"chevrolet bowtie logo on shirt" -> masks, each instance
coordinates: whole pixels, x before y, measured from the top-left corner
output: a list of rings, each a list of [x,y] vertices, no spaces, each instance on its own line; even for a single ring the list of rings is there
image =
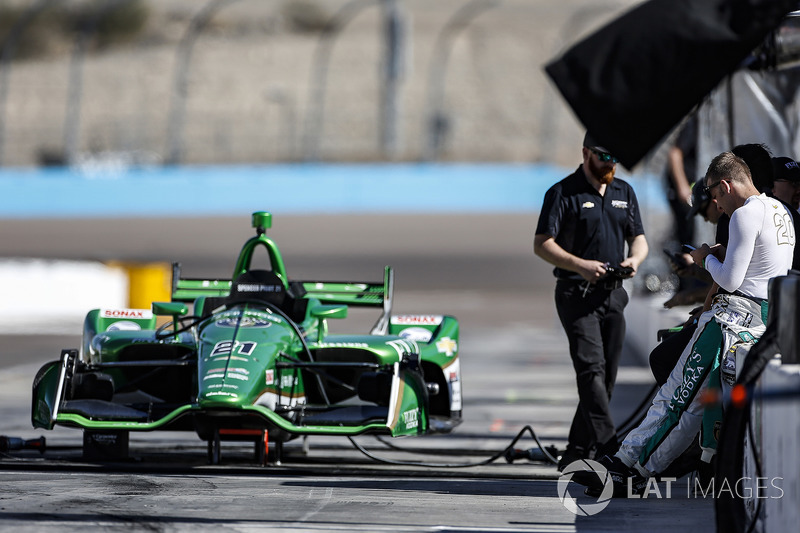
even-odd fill
[[[625,209],[629,206],[627,201],[619,200],[612,200],[612,207],[616,208]]]
[[[592,202],[587,201],[582,204],[582,208],[588,209],[593,208],[595,204]]]

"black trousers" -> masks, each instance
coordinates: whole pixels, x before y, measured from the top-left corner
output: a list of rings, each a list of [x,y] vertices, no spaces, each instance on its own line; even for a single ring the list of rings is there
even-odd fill
[[[625,334],[624,309],[629,300],[626,291],[622,288],[607,290],[599,286],[585,293],[578,283],[558,281],[555,292],[555,303],[560,320],[568,338],[570,353],[576,375],[579,402],[568,437],[568,448],[588,458],[593,448],[597,448],[597,455],[614,452],[616,448],[616,428],[609,411],[609,405],[615,382]]]
[[[660,344],[653,349],[649,357],[649,362],[652,372],[657,384],[660,386],[666,382],[670,374],[680,358],[683,351],[689,343],[697,327],[697,322],[690,325],[685,325],[680,331],[669,336],[663,339]]]

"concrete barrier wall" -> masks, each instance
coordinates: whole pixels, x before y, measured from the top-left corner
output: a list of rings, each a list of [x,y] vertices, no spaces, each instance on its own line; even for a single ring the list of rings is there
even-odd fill
[[[171,265],[164,263],[148,263],[46,260],[40,259],[11,259],[0,261],[0,278],[3,284],[3,296],[0,300],[0,334],[76,334],[82,331],[83,321],[87,312],[96,308],[109,308],[118,309],[131,308],[150,309],[153,301],[169,301],[171,297]]]
[[[0,334],[79,334],[86,314],[90,309],[104,307],[115,308],[126,307],[128,302],[128,273],[120,266],[110,266],[96,261],[62,261],[35,259],[11,259],[0,262],[0,277],[3,287],[3,296],[0,300]]]
[[[0,169],[0,219],[79,217],[83,218],[177,216],[235,216],[266,209],[276,214],[367,213],[537,212],[548,188],[574,170],[543,164],[366,164],[308,165],[161,167],[102,169],[88,172],[73,168]],[[642,206],[665,213],[667,208],[661,181],[651,176],[628,176],[620,169],[620,176],[633,185]],[[581,160],[577,156],[575,169]]]

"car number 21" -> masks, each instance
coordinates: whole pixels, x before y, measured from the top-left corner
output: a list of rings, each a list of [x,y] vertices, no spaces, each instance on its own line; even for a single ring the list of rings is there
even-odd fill
[[[214,347],[211,353],[211,356],[230,355],[235,351],[240,355],[248,356],[252,354],[258,343],[248,341],[244,342],[234,341],[219,341]]]

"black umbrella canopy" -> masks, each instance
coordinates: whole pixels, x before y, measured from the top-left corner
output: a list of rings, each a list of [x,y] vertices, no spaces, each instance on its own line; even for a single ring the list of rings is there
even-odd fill
[[[649,0],[628,12],[569,49],[563,56],[546,65],[545,69],[583,125],[630,170],[654,147],[727,75],[738,69],[743,61],[788,14],[798,6],[798,0]]]

